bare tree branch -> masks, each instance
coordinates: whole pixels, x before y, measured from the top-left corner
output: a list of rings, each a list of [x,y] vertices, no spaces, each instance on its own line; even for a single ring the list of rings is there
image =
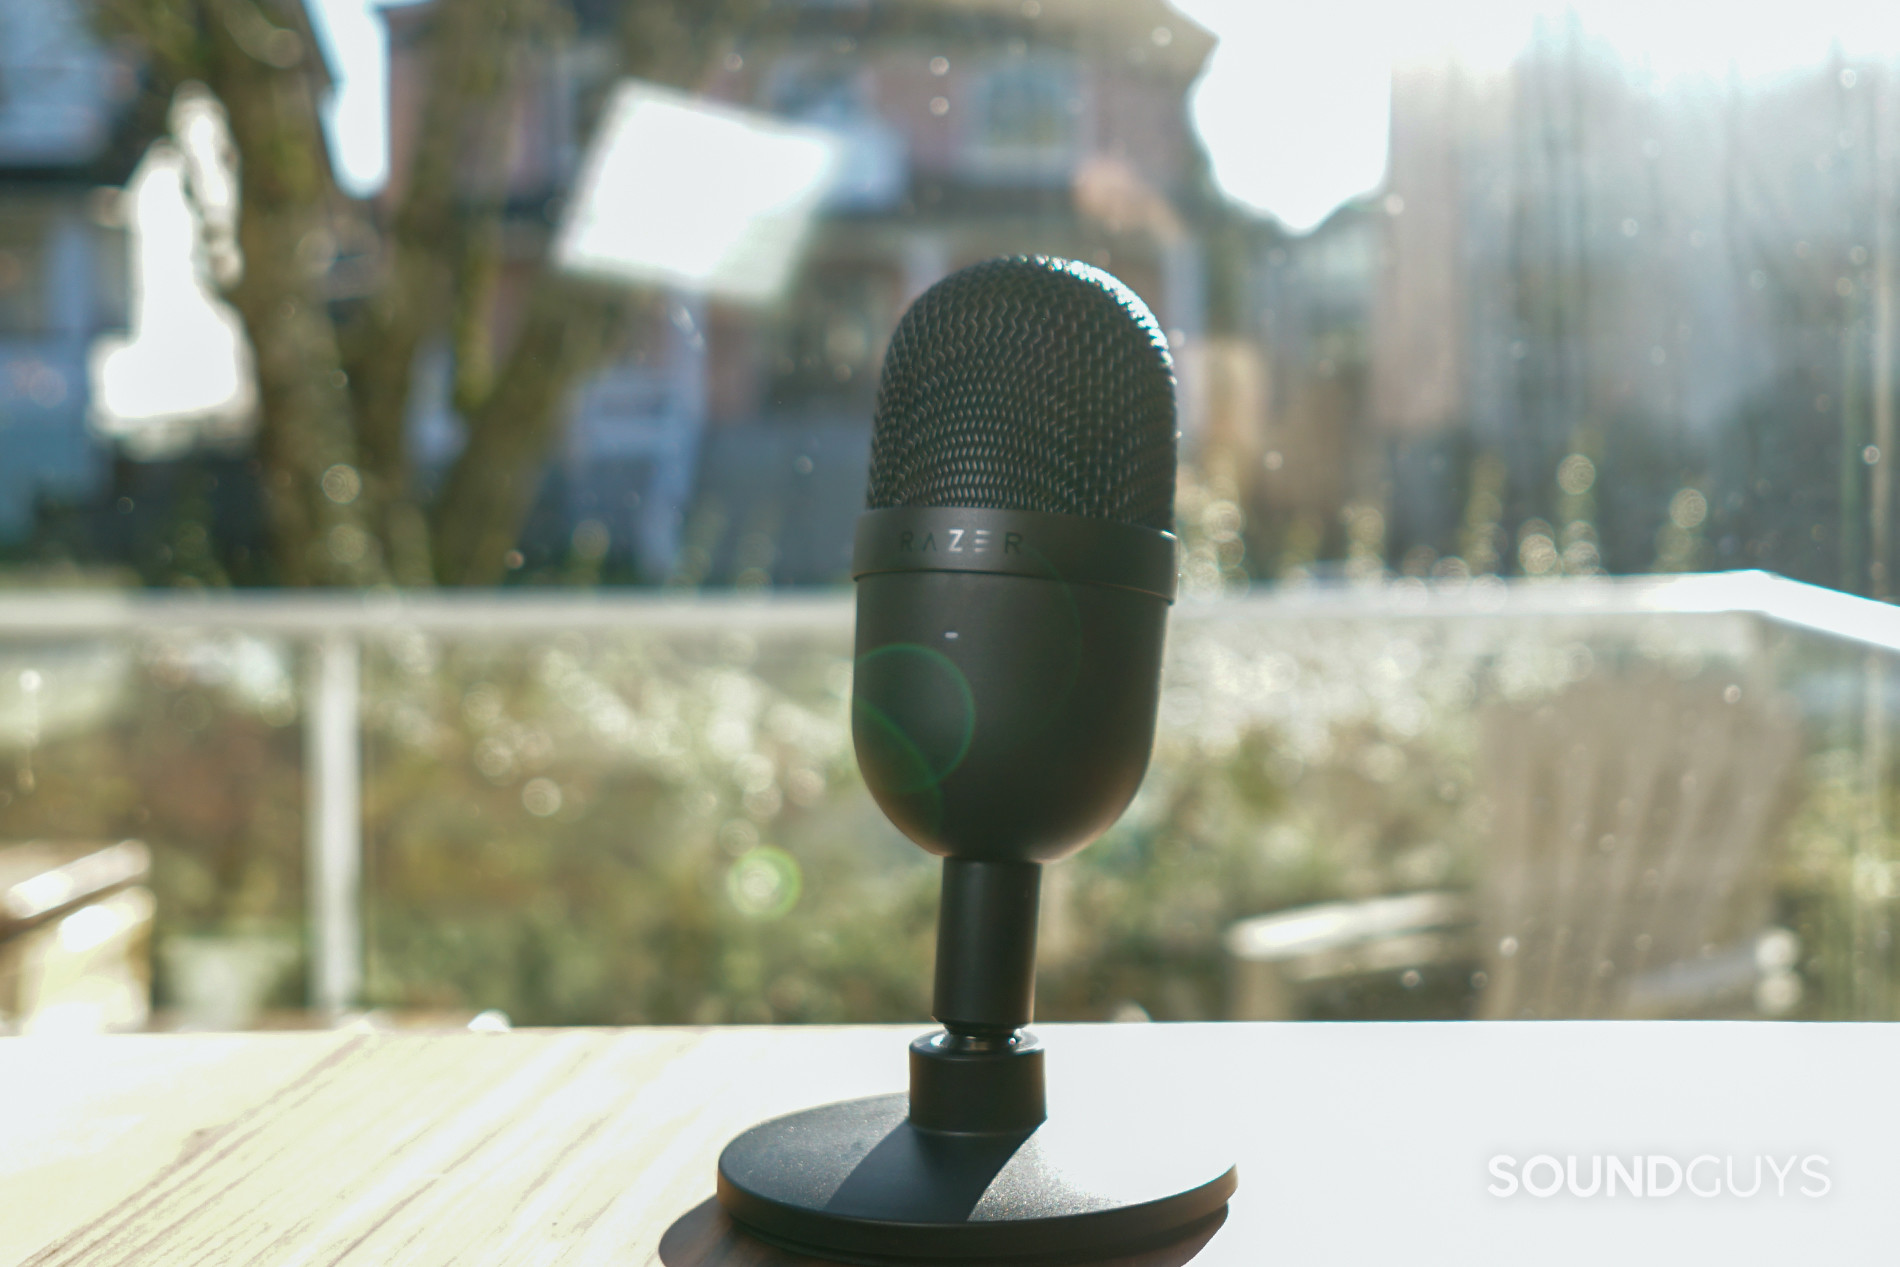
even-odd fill
[[[469,585],[495,584],[506,575],[507,559],[542,481],[546,456],[558,429],[569,387],[597,365],[615,327],[620,306],[613,294],[544,275],[536,288],[524,326],[492,391],[478,412],[467,418],[469,439],[435,505],[435,573],[444,584]]]
[[[334,186],[317,109],[322,78],[303,0],[94,0],[102,26],[143,46],[153,89],[167,100],[184,83],[201,80],[225,108],[239,162],[241,278],[227,290],[254,349],[260,410],[258,444],[278,579],[284,584],[491,584],[500,580],[536,493],[572,385],[596,367],[622,321],[623,295],[556,277],[542,261],[510,347],[497,346],[508,115],[532,54],[544,54],[569,32],[566,0],[434,0],[424,40],[427,86],[415,148],[380,249],[381,280],[340,331],[326,292],[327,243],[348,205]],[[622,70],[691,87],[765,0],[628,0],[616,52]],[[406,430],[418,354],[437,337],[448,337],[456,360],[452,400],[469,436],[430,515],[418,507]]]
[[[544,262],[522,331],[493,382],[492,392],[477,406],[473,386],[486,375],[482,364],[458,366],[458,399],[469,437],[435,506],[433,517],[435,574],[444,584],[495,584],[506,576],[507,560],[542,482],[547,453],[556,435],[571,386],[595,368],[614,337],[625,306],[610,293],[555,277]],[[621,26],[621,69],[655,80],[690,86],[701,81],[715,58],[723,55],[738,30],[764,8],[764,0],[647,0],[627,6]],[[479,302],[483,294],[479,260],[471,253],[462,291],[464,303]],[[479,356],[478,340],[463,334],[456,346]]]
[[[345,333],[366,479],[395,513],[385,525],[399,581],[416,586],[432,579],[426,522],[409,500],[413,475],[404,432],[417,357],[426,341],[448,328],[487,327],[470,316],[493,299],[461,283],[483,270],[481,244],[498,231],[499,199],[497,181],[469,181],[470,167],[491,165],[503,150],[503,104],[515,83],[520,42],[559,30],[558,13],[547,0],[436,0],[425,36],[426,91],[411,164],[402,177],[402,198],[390,228],[383,279],[365,310]],[[457,339],[458,381],[464,357],[477,354],[485,364],[490,351]]]

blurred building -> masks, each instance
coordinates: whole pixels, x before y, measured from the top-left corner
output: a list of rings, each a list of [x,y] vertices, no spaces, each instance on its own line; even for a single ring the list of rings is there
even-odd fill
[[[0,7],[0,553],[18,550],[32,533],[43,504],[73,503],[96,496],[106,483],[110,457],[87,431],[87,352],[100,333],[124,328],[127,308],[127,250],[117,194],[138,155],[127,131],[135,85],[132,68],[89,34],[83,7],[60,0],[10,0]]]
[[[1255,440],[1235,467],[1246,472],[1233,490],[1247,511],[1253,575],[1309,575],[1317,563],[1346,555],[1350,537],[1347,507],[1382,505],[1389,496],[1386,454],[1368,406],[1373,304],[1386,254],[1382,205],[1375,199],[1343,206],[1308,235],[1293,238],[1268,224],[1253,228],[1243,266],[1247,307],[1242,344],[1262,360],[1267,399],[1255,413]]]
[[[1868,584],[1870,444],[1878,358],[1893,356],[1894,331],[1876,332],[1879,287],[1892,285],[1892,263],[1879,260],[1877,220],[1892,217],[1893,172],[1881,173],[1877,100],[1893,89],[1891,67],[1840,62],[1757,77],[1663,76],[1569,22],[1546,25],[1508,67],[1481,73],[1450,59],[1400,67],[1394,78],[1391,159],[1369,323],[1369,386],[1363,417],[1384,452],[1394,560],[1415,549],[1441,558],[1472,552],[1474,536],[1490,535],[1488,570],[1542,574],[1756,567],[1855,590]]]
[[[576,393],[570,427],[522,549],[552,559],[583,541],[623,574],[678,583],[807,584],[844,578],[852,523],[861,503],[873,398],[885,340],[908,302],[945,272],[1003,253],[1039,252],[1089,260],[1112,270],[1142,295],[1184,348],[1206,327],[1205,262],[1196,222],[1206,204],[1204,161],[1187,118],[1186,96],[1214,41],[1160,0],[921,3],[887,0],[850,4],[787,0],[769,6],[697,89],[706,100],[820,128],[838,140],[843,158],[787,292],[760,306],[674,292],[659,294],[610,367]],[[615,6],[576,3],[577,40],[541,63],[513,101],[519,142],[469,181],[500,180],[509,214],[510,285],[519,291],[545,254],[603,96],[619,14]],[[391,34],[392,198],[413,145],[425,68],[416,52],[427,6],[384,10]],[[413,410],[416,444],[425,460],[446,461],[457,445],[443,364],[436,365],[435,390]],[[679,190],[684,198],[718,198],[719,172],[707,169],[703,188]]]
[[[1215,194],[1187,102],[1215,41],[1162,0],[771,0],[726,34],[687,4],[565,0],[568,21],[513,38],[505,143],[461,155],[453,180],[461,208],[501,210],[492,279],[494,351],[511,342],[573,209],[591,150],[630,63],[670,80],[688,109],[824,137],[839,157],[786,284],[763,302],[666,282],[621,288],[633,312],[600,371],[577,388],[520,545],[529,574],[548,579],[759,585],[828,583],[844,576],[883,344],[905,306],[938,276],[991,255],[1040,250],[1110,267],[1156,308],[1177,352],[1188,466],[1183,527],[1219,555],[1222,582],[1316,572],[1565,575],[1748,566],[1873,591],[1880,557],[1897,557],[1879,436],[1895,414],[1895,220],[1900,194],[1900,80],[1890,64],[1843,59],[1754,76],[1661,75],[1636,51],[1591,38],[1580,18],[1545,22],[1519,51],[1484,69],[1446,53],[1395,68],[1386,184],[1298,237]],[[52,558],[64,533],[75,557],[134,563],[150,579],[268,580],[261,497],[242,434],[155,453],[89,436],[88,358],[101,334],[127,322],[122,186],[143,148],[129,108],[136,76],[64,0],[0,4],[0,554]],[[369,220],[394,212],[410,177],[428,74],[423,37],[436,5],[388,7],[391,181],[376,205],[340,208],[328,281],[339,314],[372,290],[385,260]],[[411,448],[424,485],[442,477],[461,446],[450,330],[422,352],[409,407]],[[722,173],[713,157],[652,192],[690,214],[721,211]],[[217,566],[181,572],[177,523],[217,544]],[[691,56],[628,28],[660,14]]]

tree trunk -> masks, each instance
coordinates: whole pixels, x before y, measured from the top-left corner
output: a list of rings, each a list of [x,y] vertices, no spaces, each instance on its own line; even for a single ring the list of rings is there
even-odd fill
[[[330,239],[330,215],[338,206],[309,75],[300,63],[319,54],[305,24],[277,25],[248,0],[225,0],[208,8],[209,39],[204,68],[207,85],[224,105],[239,159],[239,239],[244,271],[226,295],[242,319],[253,350],[259,405],[258,449],[278,580],[291,585],[367,585],[387,580],[383,549],[370,527],[373,499],[363,495],[349,392],[324,294],[321,245]]]
[[[403,177],[402,197],[391,224],[387,270],[370,303],[344,333],[366,480],[387,508],[382,527],[398,582],[424,586],[434,579],[426,520],[412,500],[413,473],[407,446],[406,427],[415,366],[425,343],[452,325],[488,330],[486,296],[469,296],[454,280],[470,267],[470,243],[482,241],[499,222],[495,198],[469,198],[468,163],[493,165],[505,157],[495,103],[506,100],[518,58],[513,45],[520,34],[552,27],[547,0],[436,0],[427,37],[428,80],[412,163]]]
[[[560,279],[543,263],[512,348],[495,347],[493,325],[509,107],[523,57],[558,40],[568,16],[565,0],[434,0],[427,55],[431,69],[415,153],[381,251],[382,280],[341,333],[325,291],[328,241],[348,206],[334,186],[317,109],[319,54],[300,0],[96,0],[104,27],[137,40],[150,58],[152,89],[169,99],[178,85],[201,79],[225,107],[239,163],[241,279],[227,290],[253,348],[260,414],[257,446],[278,581],[290,585],[499,583],[535,497],[573,385],[597,366],[620,320],[620,294]],[[617,52],[624,70],[690,87],[764,0],[627,0]],[[428,517],[417,503],[405,432],[418,355],[436,337],[453,337],[457,363],[454,402],[469,437]]]

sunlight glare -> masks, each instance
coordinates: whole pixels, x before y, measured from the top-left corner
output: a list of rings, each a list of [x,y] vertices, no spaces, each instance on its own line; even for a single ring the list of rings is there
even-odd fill
[[[787,123],[630,80],[623,83],[608,106],[587,155],[570,210],[558,233],[553,256],[563,269],[606,279],[671,285],[741,302],[769,302],[790,278],[814,213],[835,179],[842,160],[842,141],[829,131]]]

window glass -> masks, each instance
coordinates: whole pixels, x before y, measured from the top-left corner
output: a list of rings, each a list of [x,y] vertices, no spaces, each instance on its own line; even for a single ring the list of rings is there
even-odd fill
[[[283,0],[178,36],[164,4],[0,3],[0,840],[149,839],[160,1003],[185,1007],[199,939],[228,939],[264,973],[255,1008],[326,1000],[308,957],[330,932],[300,869],[326,839],[361,863],[365,953],[352,997],[407,1012],[491,1006],[543,1020],[883,1019],[918,1010],[934,873],[863,794],[849,746],[851,563],[884,351],[903,312],[939,278],[998,255],[1047,254],[1108,269],[1156,314],[1177,375],[1179,583],[1153,772],[1129,815],[1049,884],[1044,995],[1052,1015],[1722,1015],[1887,1018],[1896,1012],[1893,597],[1900,334],[1900,36],[1879,6],[1817,4],[1741,19],[1725,4],[1270,5],[1230,0]],[[317,806],[355,805],[352,831],[318,829]]]

